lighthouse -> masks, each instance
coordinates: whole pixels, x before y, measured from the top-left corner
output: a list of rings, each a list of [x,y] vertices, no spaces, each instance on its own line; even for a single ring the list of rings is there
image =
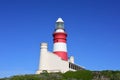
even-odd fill
[[[66,42],[67,38],[66,40],[67,34],[64,29],[64,20],[63,22],[62,18],[58,18],[58,20],[56,22],[56,26],[55,30],[53,34],[53,39],[54,37],[53,42],[54,42],[53,53],[59,56],[59,58],[60,56],[62,60],[66,60],[67,62],[68,58],[67,51],[67,46]]]
[[[62,18],[58,18],[56,22],[55,29],[52,35],[53,37],[53,49],[52,53],[51,51],[48,51],[48,44],[44,42],[40,44],[40,53],[39,66],[37,72],[36,70],[36,74],[39,74],[44,72],[45,71],[49,72],[47,73],[56,72],[60,72],[64,73],[68,71],[70,71],[83,70],[84,68],[74,63],[74,57],[72,56],[71,55],[68,59],[67,44],[67,33],[65,32],[64,25],[64,20],[63,22]]]

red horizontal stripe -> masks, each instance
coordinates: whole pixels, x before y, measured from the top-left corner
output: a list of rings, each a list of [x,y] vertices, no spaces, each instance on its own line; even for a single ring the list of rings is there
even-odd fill
[[[54,43],[58,43],[61,42],[66,43],[66,40],[65,40],[57,39],[59,40],[54,40]]]
[[[66,39],[67,35],[66,33],[54,33],[53,36],[54,40],[53,38],[54,43],[58,42],[62,42],[66,43]]]
[[[65,33],[61,32],[56,32],[58,33],[54,32],[53,35],[53,36],[58,35],[63,35],[67,36],[67,33],[63,32]]]
[[[66,60],[67,62],[68,58],[67,52],[60,51],[56,51],[56,52],[53,53],[57,55],[60,57],[62,58],[60,59]]]

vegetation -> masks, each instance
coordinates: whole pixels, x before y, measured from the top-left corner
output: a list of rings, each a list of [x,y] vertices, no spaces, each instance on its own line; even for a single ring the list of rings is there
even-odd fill
[[[73,79],[82,80],[80,79],[85,80],[92,80],[93,76],[92,72],[87,70],[81,70],[79,71],[74,71],[76,72],[70,71],[69,71],[63,74],[66,79],[71,80],[69,79]]]
[[[85,70],[81,70],[79,71],[69,71],[65,73],[49,73],[45,72],[41,74],[37,75],[36,74],[26,75],[18,75],[7,78],[4,78],[0,79],[1,80],[120,80],[120,71],[113,71],[109,70],[101,71],[93,71]]]

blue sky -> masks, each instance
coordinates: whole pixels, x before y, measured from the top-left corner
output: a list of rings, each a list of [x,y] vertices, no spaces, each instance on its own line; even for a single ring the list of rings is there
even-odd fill
[[[0,77],[11,76],[11,75],[22,74],[34,74],[37,69],[38,69],[39,57],[39,44],[42,42],[47,42],[49,46],[49,50],[52,51],[53,45],[53,39],[52,34],[54,30],[55,26],[55,21],[56,21],[58,17],[62,17],[65,23],[65,28],[68,35],[67,39],[68,51],[69,56],[73,55],[75,58],[75,63],[85,67],[86,69],[93,70],[120,70],[120,4],[119,6],[120,2],[119,0],[0,0]]]

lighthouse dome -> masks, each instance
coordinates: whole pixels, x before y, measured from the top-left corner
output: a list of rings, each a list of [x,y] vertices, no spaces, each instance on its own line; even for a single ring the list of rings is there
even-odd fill
[[[64,29],[64,20],[63,22],[62,18],[58,18],[58,20],[56,22],[56,29]]]

